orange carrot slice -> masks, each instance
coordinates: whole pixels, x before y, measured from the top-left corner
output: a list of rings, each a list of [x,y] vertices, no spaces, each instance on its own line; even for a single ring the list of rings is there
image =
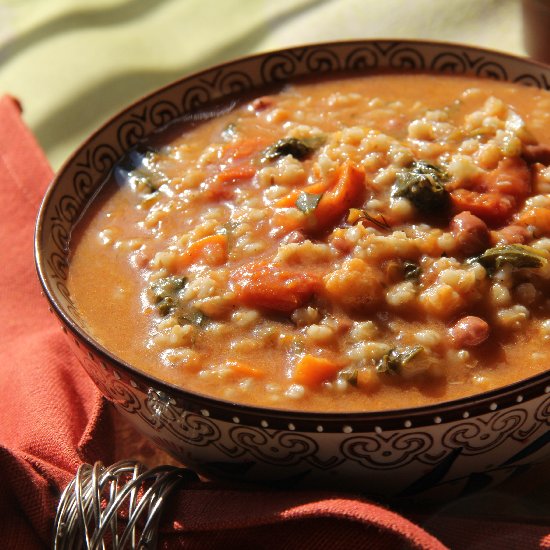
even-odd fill
[[[265,373],[260,369],[253,367],[247,363],[239,361],[230,361],[226,364],[230,369],[232,374],[239,378],[262,378]]]
[[[525,161],[518,157],[502,159],[498,164],[497,168],[486,174],[479,176],[474,182],[472,189],[465,189],[461,188],[451,191],[451,199],[455,212],[469,211],[491,225],[503,225],[514,214],[520,201],[530,194],[531,186],[531,174]]]
[[[348,160],[338,168],[335,183],[322,196],[316,208],[314,213],[316,220],[316,228],[322,230],[334,227],[351,208],[362,204],[366,194],[365,179],[365,171],[361,168],[356,166]]]
[[[241,160],[247,159],[262,151],[267,145],[267,140],[260,138],[249,138],[234,142],[228,143],[222,150],[222,160],[226,160],[230,159]]]
[[[252,178],[256,172],[256,168],[252,166],[245,165],[243,166],[232,166],[225,169],[218,174],[217,173],[216,179],[221,183],[231,183]]]
[[[300,358],[294,368],[292,375],[292,379],[295,383],[310,387],[317,387],[324,381],[332,380],[341,369],[343,365],[339,362],[328,359],[307,354]]]
[[[530,226],[534,226],[539,234],[550,235],[550,209],[541,207],[533,207],[525,213],[519,216],[517,223],[521,225]]]
[[[277,200],[274,205],[277,208],[287,208],[296,206],[296,202],[299,196],[302,191],[313,194],[320,194],[326,191],[328,186],[327,182],[320,181],[322,182],[317,182],[306,187],[302,190],[296,189],[287,195]]]
[[[200,239],[192,243],[188,247],[178,259],[176,263],[176,268],[179,273],[191,265],[199,262],[199,261],[211,266],[217,266],[222,265],[227,261],[228,249],[228,244],[226,235],[220,234],[215,234]]]

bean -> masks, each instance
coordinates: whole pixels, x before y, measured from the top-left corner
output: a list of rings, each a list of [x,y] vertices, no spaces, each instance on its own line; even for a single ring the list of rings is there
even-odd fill
[[[465,316],[457,321],[449,330],[451,337],[458,348],[478,346],[488,338],[490,329],[488,323],[484,320],[476,316]]]
[[[490,236],[487,226],[484,221],[472,214],[468,211],[464,211],[454,217],[450,223],[450,229],[452,234],[455,238],[458,246],[458,251],[466,256],[474,255],[487,249],[490,244]]]

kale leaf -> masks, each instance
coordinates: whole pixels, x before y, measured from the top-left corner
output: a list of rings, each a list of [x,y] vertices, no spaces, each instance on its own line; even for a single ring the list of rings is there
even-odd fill
[[[284,138],[279,140],[274,144],[266,149],[263,153],[261,159],[262,162],[269,162],[285,156],[290,155],[298,160],[304,160],[323,144],[325,138],[313,138],[299,139],[290,137],[292,138]]]
[[[467,263],[478,262],[490,272],[500,269],[503,265],[508,264],[516,268],[542,268],[548,261],[541,251],[533,247],[520,244],[508,244],[498,246],[488,249],[480,255],[469,259]]]
[[[450,203],[450,197],[449,193],[445,188],[444,184],[448,179],[447,173],[441,168],[423,161],[417,161],[412,163],[409,167],[402,170],[398,173],[392,191],[392,197],[396,198],[401,197],[406,198],[420,211],[427,214],[436,214],[447,209]]]
[[[395,347],[381,357],[376,364],[376,371],[380,373],[399,374],[399,371],[420,353],[425,349],[422,346],[418,345],[413,347],[406,347],[401,350]]]

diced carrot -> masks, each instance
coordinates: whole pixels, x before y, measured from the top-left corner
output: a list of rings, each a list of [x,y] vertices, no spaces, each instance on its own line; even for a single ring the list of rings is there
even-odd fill
[[[304,272],[286,270],[273,264],[265,262],[247,264],[238,269],[229,277],[238,302],[253,307],[259,307],[282,312],[291,312],[308,301],[321,285],[321,279],[315,275]]]
[[[335,226],[350,208],[358,206],[362,204],[366,194],[365,179],[365,173],[363,169],[356,166],[348,160],[339,167],[335,183],[330,189],[323,194],[315,210],[316,224],[317,228],[322,230]]]
[[[278,208],[287,208],[296,206],[296,202],[299,196],[302,191],[307,193],[316,194],[320,194],[326,191],[328,185],[325,181],[321,181],[310,185],[302,189],[296,189],[287,195],[279,199],[275,202],[274,206]]]
[[[292,379],[295,383],[314,388],[319,386],[324,381],[332,380],[343,366],[342,363],[325,358],[306,354],[296,363],[292,375]]]
[[[206,184],[204,191],[204,198],[213,201],[231,200],[235,192],[235,187],[231,184],[243,182],[252,178],[256,172],[255,166],[243,164],[229,166],[209,179]]]
[[[209,182],[205,191],[205,196],[211,200],[230,200],[235,190],[226,184],[239,182],[253,178],[256,172],[256,168],[252,162],[254,156],[260,152],[266,145],[266,140],[261,138],[252,138],[230,143],[223,148],[219,156],[219,160],[222,165],[221,169],[218,173],[214,173]]]
[[[275,202],[274,205],[277,208],[289,208],[294,207],[299,195],[301,191],[299,190],[294,190],[290,193],[282,197]]]
[[[536,229],[537,236],[544,235],[550,235],[550,209],[541,207],[533,207],[525,213],[519,216],[517,223],[521,225],[530,226],[534,226]]]
[[[481,219],[487,223],[493,225],[499,225],[505,223],[515,210],[516,204],[514,197],[495,192],[480,192],[467,189],[456,189],[451,192],[451,199],[453,206],[455,212],[459,212],[468,211]]]
[[[307,220],[305,216],[299,214],[296,216],[294,212],[286,210],[275,211],[271,220],[271,224],[277,236],[284,235],[296,230],[300,230],[305,227]]]
[[[260,138],[249,138],[234,142],[229,143],[222,149],[222,160],[226,160],[230,159],[241,160],[249,158],[264,149],[267,145],[267,140]]]
[[[370,369],[364,369],[358,371],[357,378],[357,387],[365,391],[370,392],[374,392],[380,389],[382,382],[379,375],[374,370]]]
[[[232,166],[227,168],[223,170],[217,174],[216,178],[219,182],[224,183],[236,182],[238,181],[252,178],[256,172],[256,167],[249,165],[243,165],[239,166]]]
[[[177,260],[176,265],[177,271],[180,272],[189,266],[200,261],[212,266],[218,266],[224,264],[227,260],[228,248],[228,244],[226,235],[220,234],[215,234],[200,239],[192,243],[188,247]]]
[[[308,223],[308,230],[312,232],[325,230],[336,225],[348,211],[352,207],[361,205],[366,193],[366,189],[364,184],[365,176],[364,170],[355,166],[351,161],[346,161],[339,168],[332,181],[320,181],[300,189],[296,189],[287,195],[277,200],[274,205],[277,208],[288,208],[295,207],[301,192],[313,194],[322,194],[318,204],[313,213],[312,223]]]
[[[239,378],[262,378],[265,374],[262,370],[257,368],[253,367],[247,363],[239,361],[229,361],[227,364],[232,374]]]

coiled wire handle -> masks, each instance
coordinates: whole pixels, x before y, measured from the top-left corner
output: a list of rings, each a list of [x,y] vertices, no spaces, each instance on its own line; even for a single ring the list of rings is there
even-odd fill
[[[197,479],[194,473],[186,469],[165,465],[148,469],[137,461],[122,461],[106,468],[100,461],[92,465],[83,463],[79,468],[75,477],[63,491],[58,507],[54,527],[54,550],[94,550],[110,548],[116,550],[127,548],[132,550],[156,548],[158,524],[163,505],[167,496],[177,484],[184,480]],[[143,514],[145,519],[138,525],[138,521]]]

